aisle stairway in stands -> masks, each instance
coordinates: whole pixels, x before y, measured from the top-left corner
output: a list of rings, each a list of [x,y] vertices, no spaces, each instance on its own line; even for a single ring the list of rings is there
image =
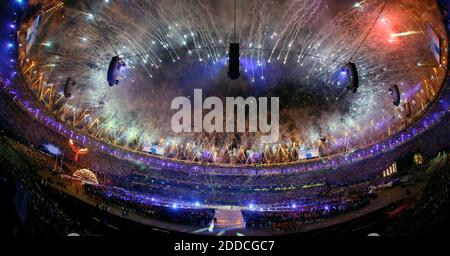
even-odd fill
[[[217,222],[215,225],[215,229],[218,230],[222,229],[222,230],[243,229],[245,228],[245,225],[243,217],[240,209],[234,210],[221,209],[217,209],[215,215]]]

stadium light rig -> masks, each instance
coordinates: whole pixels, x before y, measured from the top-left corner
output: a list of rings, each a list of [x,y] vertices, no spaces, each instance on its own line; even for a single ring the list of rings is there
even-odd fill
[[[401,94],[398,85],[394,84],[396,85],[391,86],[389,90],[389,94],[390,94],[393,100],[393,104],[398,107],[399,105],[400,107],[401,99]]]
[[[64,88],[64,97],[66,98],[70,98],[72,95],[72,87],[76,85],[76,81],[71,77],[68,77],[65,83]]]
[[[239,79],[240,75],[240,51],[239,47],[240,47],[239,43],[230,43],[229,54],[229,67],[228,76],[231,80],[235,80]]]
[[[351,83],[347,88],[348,90],[354,92],[352,93],[356,93],[358,91],[359,87],[359,77],[357,68],[355,63],[351,62],[350,61],[347,65],[349,72],[350,70],[351,78]]]
[[[239,79],[241,75],[240,72],[240,44],[236,42],[236,37],[237,15],[237,0],[235,0],[234,3],[234,30],[233,34],[234,42],[230,43],[229,50],[229,65],[228,76],[231,80],[235,80]]]
[[[110,64],[109,65],[107,76],[107,81],[110,87],[115,86],[113,85],[118,85],[120,81],[119,81],[118,77],[119,73],[122,68],[126,67],[126,65],[122,58],[121,58],[118,56],[114,56],[111,60]]]

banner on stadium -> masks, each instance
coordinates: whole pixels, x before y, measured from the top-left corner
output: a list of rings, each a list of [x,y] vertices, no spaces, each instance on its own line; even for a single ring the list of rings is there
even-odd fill
[[[314,149],[308,148],[304,148],[306,149],[300,149],[298,152],[298,154],[299,160],[306,159],[311,159],[315,158],[320,157],[319,149],[317,148],[312,148]]]
[[[165,151],[163,147],[158,145],[144,145],[143,147],[143,151],[147,153],[158,155],[164,155]]]
[[[430,46],[433,54],[439,65],[440,63],[441,65],[441,51],[440,40],[439,38],[434,31],[431,25],[429,23],[427,26],[428,30],[428,34],[430,39]]]
[[[38,31],[38,29],[40,21],[40,16],[37,16],[32,25],[29,29],[28,27],[26,38],[26,54],[28,54],[32,46],[34,45]]]

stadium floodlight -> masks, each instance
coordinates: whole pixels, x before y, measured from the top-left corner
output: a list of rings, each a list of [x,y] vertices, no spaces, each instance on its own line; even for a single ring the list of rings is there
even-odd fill
[[[72,87],[76,85],[76,81],[71,77],[68,77],[65,84],[64,89],[64,97],[66,98],[70,98],[72,95]]]
[[[359,79],[358,70],[355,63],[351,62],[350,61],[347,65],[348,69],[350,70],[351,76],[351,83],[347,88],[348,90],[354,92],[352,93],[356,93],[359,87]]]
[[[401,96],[400,91],[398,85],[394,84],[389,90],[389,94],[391,95],[393,100],[393,104],[398,107],[400,105],[401,101]]]
[[[111,87],[119,84],[118,74],[121,69],[126,66],[126,65],[122,59],[118,56],[114,56],[111,60],[108,70],[107,79],[109,86]]]

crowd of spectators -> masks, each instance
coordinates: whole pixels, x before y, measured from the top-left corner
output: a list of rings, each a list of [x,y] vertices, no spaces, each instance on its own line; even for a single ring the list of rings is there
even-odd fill
[[[311,180],[316,180],[315,176],[320,175],[323,177],[325,174],[330,177],[330,183],[343,184],[357,180],[360,181],[378,176],[381,170],[392,163],[399,155],[403,154],[402,150],[396,150],[388,155],[374,161],[365,161],[357,166],[350,166],[347,168],[345,163],[351,162],[349,160],[345,160],[333,162],[334,164],[323,166],[318,163],[321,167],[313,170],[312,163],[303,163],[296,166],[294,165],[273,167],[272,171],[264,171],[265,175],[257,175],[257,179],[265,176],[273,179],[272,183],[277,183],[279,178],[285,180],[287,174],[296,174],[289,177],[304,182]],[[191,166],[185,163],[175,163],[163,160],[154,160],[160,164],[153,170],[155,174],[170,178],[175,177],[180,181],[188,179],[192,181],[198,180],[200,183],[205,175],[209,175],[214,176],[215,183],[226,184],[243,184],[248,176],[257,174],[261,174],[263,167],[239,167],[233,168],[229,167],[195,166]],[[80,160],[81,163],[90,166],[95,165],[95,170],[100,173],[111,174],[125,175],[136,172],[138,168],[123,159],[119,159],[107,153],[103,153],[97,147],[94,151]],[[15,128],[13,130],[22,132],[24,137],[31,141],[35,140],[37,145],[44,139],[51,140],[56,144],[60,144],[61,140],[65,142],[63,136],[34,120],[24,117],[24,113],[5,113],[10,116],[14,115],[15,124],[9,124]],[[330,168],[334,168],[339,164],[340,172],[329,172]],[[130,152],[124,152],[120,156],[134,155]],[[367,168],[379,163],[380,168]],[[239,178],[241,182],[231,182]],[[90,145],[90,149],[94,149],[95,145]],[[352,172],[358,167],[359,172]],[[260,184],[268,184],[261,180]],[[231,176],[231,178],[220,176]]]
[[[78,222],[63,212],[55,198],[65,196],[59,193],[55,194],[53,191],[48,189],[48,182],[38,177],[36,173],[36,165],[32,163],[20,152],[13,149],[14,145],[0,134],[0,161],[2,165],[0,176],[5,183],[12,183],[14,187],[15,200],[14,204],[16,205],[15,210],[20,217],[19,222],[14,224],[15,226],[11,232],[17,235],[66,235],[70,233],[84,234],[83,230]]]
[[[407,236],[408,235],[428,235],[446,224],[439,222],[445,219],[448,223],[448,216],[450,213],[448,207],[450,204],[450,153],[442,153],[432,160],[426,171],[431,175],[427,181],[427,185],[418,199],[417,198],[416,206],[406,212],[399,218],[394,219],[393,223],[389,222],[384,232],[391,235]],[[447,230],[444,231],[446,234]]]
[[[332,189],[343,187],[353,191],[353,186],[358,186],[370,183],[384,182],[382,171],[400,156],[410,151],[411,147],[401,147],[376,159],[362,161],[335,169],[328,169],[290,173],[284,173],[281,167],[277,173],[269,175],[245,175],[241,173],[217,174],[213,169],[210,174],[195,171],[191,172],[190,168],[182,169],[172,168],[172,166],[160,167],[154,167],[141,164],[132,161],[128,161],[106,154],[92,148],[89,154],[80,159],[76,164],[94,170],[103,184],[149,193],[159,194],[164,197],[172,197],[189,200],[193,193],[198,197],[209,203],[240,205],[246,205],[249,198],[252,198],[259,203],[282,202],[282,197],[288,201],[292,198],[306,199],[320,196]],[[10,111],[3,113],[0,108],[0,116],[9,116],[5,123],[11,130],[23,132],[23,138],[37,146],[47,141],[60,147],[64,151],[67,141],[64,137],[35,121],[23,117],[23,113]],[[423,148],[432,152],[436,151],[432,145]],[[324,184],[319,187],[314,187],[318,184]],[[441,133],[439,137],[443,137],[446,135]],[[66,155],[71,149],[66,149]],[[14,123],[7,120],[13,119]]]
[[[326,196],[328,201],[337,195],[339,190],[351,191],[350,187],[367,187],[380,172],[380,170],[392,160],[379,159],[370,165],[365,161],[345,167],[341,167],[339,171],[319,170],[315,172],[308,172],[292,174],[260,175],[253,176],[241,175],[193,175],[178,170],[164,169],[141,170],[135,165],[129,162],[99,153],[94,153],[83,159],[82,164],[95,165],[100,170],[108,170],[103,180],[113,180],[112,185],[125,181],[135,189],[144,191],[150,187],[157,191],[167,190],[167,194],[179,196],[183,194],[187,195],[186,191],[204,191],[215,197],[215,202],[234,204],[238,201],[233,199],[246,195],[256,198],[258,202],[274,201],[277,195],[282,195],[288,203],[293,197],[305,201],[316,198],[320,195]],[[354,202],[338,203],[327,203],[328,210],[322,205],[305,210],[268,212],[249,211],[243,213],[248,227],[266,227],[288,229],[292,226],[301,225],[348,211],[360,207],[368,202],[363,198]],[[200,225],[208,225],[211,221],[214,214],[213,210],[190,210],[186,213],[184,209],[176,209],[146,204],[138,200],[129,200],[115,194],[105,197],[105,193],[98,193],[88,189],[91,196],[124,209],[129,209],[141,215],[173,222]],[[12,165],[23,184],[24,189],[32,195],[32,205],[35,213],[41,220],[61,226],[60,230],[66,229],[69,218],[60,211],[56,202],[47,200],[41,189],[42,185],[34,181],[35,177],[31,177],[32,172],[24,171],[30,168],[24,161],[18,161]],[[444,172],[442,177],[433,180],[437,184],[427,190],[416,213],[412,211],[411,216],[416,219],[415,224],[419,225],[432,215],[423,216],[418,213],[429,211],[434,214],[447,198],[448,193],[438,193],[435,188],[443,188],[439,191],[447,191],[449,187],[441,187],[442,181],[448,179]],[[24,131],[26,139],[33,138],[27,135],[43,134],[36,137],[35,144],[39,145],[40,138],[47,138],[56,142],[64,139],[46,129],[38,129],[36,124],[18,116],[14,125],[18,122],[23,122],[29,124],[26,133],[21,125],[17,125],[16,130]],[[409,148],[405,147],[394,151],[388,158],[395,158],[399,155],[403,155]],[[426,149],[432,152],[445,145],[432,143]],[[303,185],[323,183],[324,186],[302,189]],[[2,162],[17,160],[9,155],[2,157]],[[292,186],[298,186],[296,193],[283,190]],[[440,132],[444,134],[436,137],[445,137],[444,131],[436,129],[436,133]],[[133,182],[129,183],[125,177],[131,177]],[[136,175],[141,171],[149,176]],[[1,111],[0,116],[11,114]],[[281,192],[276,193],[272,192],[281,188]],[[147,182],[148,178],[155,182]],[[16,167],[23,164],[25,167]]]
[[[2,138],[1,159],[3,166],[19,178],[21,189],[30,195],[30,218],[34,223],[34,228],[39,222],[43,227],[40,232],[55,232],[54,234],[66,234],[73,231],[83,234],[84,230],[80,227],[78,223],[62,211],[58,203],[54,198],[63,197],[64,195],[49,194],[47,182],[37,176],[34,169],[39,168],[51,169],[53,164],[39,158],[33,149],[25,147],[20,148],[22,153],[18,153],[10,149],[18,147],[17,145],[8,145],[13,141]],[[368,183],[362,183],[353,188],[360,188],[359,196],[349,197],[348,187],[338,186],[326,191],[326,199],[315,205],[309,202],[307,206],[300,206],[296,209],[280,211],[244,211],[243,214],[248,228],[268,228],[284,230],[292,230],[297,229],[303,225],[341,214],[364,206],[369,202],[369,198],[364,195],[364,188],[368,188]],[[214,211],[206,209],[177,209],[148,204],[137,197],[133,197],[133,193],[125,193],[123,189],[90,185],[86,185],[83,190],[99,201],[105,204],[132,211],[144,216],[176,223],[205,226],[213,221]],[[427,226],[434,221],[437,215],[442,213],[441,209],[444,204],[448,203],[449,177],[448,167],[449,155],[443,153],[430,162],[427,172],[433,173],[428,186],[418,204],[413,210],[407,212],[408,221],[412,225],[404,225],[403,220],[399,220],[400,224],[389,226],[396,233],[417,230]],[[63,187],[67,185],[62,181],[55,178],[55,182],[63,182],[58,185]],[[311,188],[311,191],[318,190],[311,194],[319,193],[322,188]],[[30,158],[25,155],[32,154]]]

